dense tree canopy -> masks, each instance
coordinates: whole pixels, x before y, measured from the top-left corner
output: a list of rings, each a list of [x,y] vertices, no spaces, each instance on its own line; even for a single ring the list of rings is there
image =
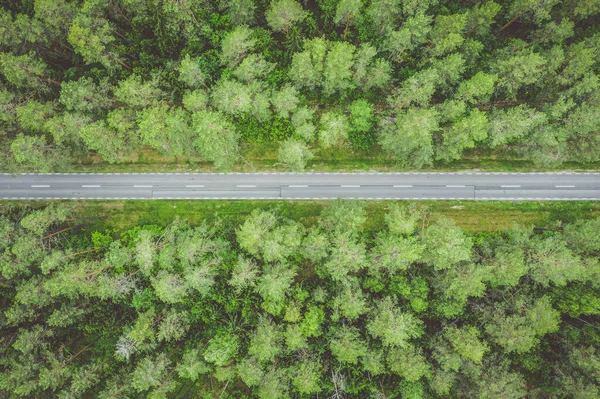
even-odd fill
[[[30,0],[0,2],[0,168],[4,170],[62,170],[92,154],[110,163],[125,162],[132,153],[151,150],[183,160],[214,162],[215,168],[230,169],[243,157],[244,142],[268,141],[279,147],[279,164],[298,172],[305,168],[314,154],[326,158],[332,149],[371,151],[411,168],[433,167],[461,159],[473,149],[489,149],[504,157],[524,159],[541,166],[556,166],[568,161],[599,162],[600,66],[600,7],[596,0],[574,1],[502,0],[473,1],[393,0],[211,0],[163,1]],[[307,109],[315,115],[306,119]]]
[[[140,225],[126,231],[80,231],[84,224],[75,211],[61,204],[28,211],[15,207],[0,214],[0,346],[0,397],[150,397],[293,398],[297,397],[394,398],[447,398],[598,397],[600,290],[600,219],[555,224],[541,230],[517,225],[505,231],[469,234],[447,219],[418,206],[391,206],[380,229],[367,234],[363,227],[368,217],[362,203],[334,201],[308,226],[282,216],[277,209],[255,210],[237,225],[225,220],[193,226],[178,218],[164,226]]]

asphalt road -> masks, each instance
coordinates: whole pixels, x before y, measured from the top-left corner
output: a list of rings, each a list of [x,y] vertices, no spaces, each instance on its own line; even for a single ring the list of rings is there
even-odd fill
[[[0,198],[16,200],[31,199],[265,199],[331,199],[339,197],[365,199],[392,199],[433,200],[454,199],[477,200],[600,200],[600,173],[595,172],[583,173],[500,173],[468,172],[446,173],[366,173],[140,173],[109,173],[23,174],[16,177],[6,174],[0,176]]]

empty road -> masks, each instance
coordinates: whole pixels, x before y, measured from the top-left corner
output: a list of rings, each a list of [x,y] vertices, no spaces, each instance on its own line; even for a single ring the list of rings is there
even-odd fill
[[[105,173],[23,174],[16,177],[8,174],[0,175],[0,198],[12,200],[35,199],[262,199],[329,199],[338,198],[436,200],[453,199],[476,200],[600,200],[600,173],[595,172],[583,173],[496,173],[474,172],[440,173],[368,173],[183,173]]]

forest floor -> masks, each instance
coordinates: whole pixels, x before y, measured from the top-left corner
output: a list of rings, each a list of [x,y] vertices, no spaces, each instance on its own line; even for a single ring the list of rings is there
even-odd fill
[[[236,226],[255,209],[277,209],[279,215],[298,221],[307,226],[314,225],[322,209],[330,203],[329,201],[275,201],[211,200],[161,200],[145,201],[141,200],[111,201],[91,200],[87,201],[65,201],[74,207],[75,213],[78,217],[104,216],[86,229],[93,231],[115,230],[121,233],[135,226],[152,224],[163,226],[169,223],[177,216],[187,219],[193,225],[198,225],[203,221],[212,222],[218,219]],[[472,233],[489,232],[510,228],[514,223],[539,227],[550,227],[559,221],[572,222],[578,219],[586,219],[600,217],[600,201],[418,201],[419,205],[428,207],[433,213],[445,215],[455,220],[459,226]],[[413,201],[364,201],[368,215],[365,231],[373,233],[382,229],[384,225],[384,216],[391,205],[397,203],[406,205]],[[0,201],[0,214],[14,207],[30,207],[35,208],[46,206],[50,201]]]
[[[109,164],[97,156],[93,157],[81,158],[68,169],[59,172],[206,172],[215,171],[213,164],[199,159],[188,159],[165,156],[150,148],[145,148],[128,157],[120,164]],[[462,160],[436,165],[432,168],[423,168],[418,171],[450,171],[469,170],[492,171],[556,171],[561,170],[577,171],[600,170],[600,163],[565,163],[556,167],[539,167],[531,162],[512,158],[505,152],[478,149],[466,152]],[[374,170],[383,172],[388,171],[414,171],[414,168],[403,167],[377,148],[367,151],[359,150],[348,146],[326,150],[320,149],[315,151],[315,157],[307,164],[306,171],[330,171],[345,172]],[[246,143],[242,145],[242,159],[236,163],[232,171],[238,172],[275,171],[286,171],[286,166],[278,162],[277,146],[271,142],[264,143]]]

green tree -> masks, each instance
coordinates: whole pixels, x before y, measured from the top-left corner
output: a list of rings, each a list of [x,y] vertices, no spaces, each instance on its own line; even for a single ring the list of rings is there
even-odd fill
[[[179,275],[168,272],[162,269],[152,280],[152,284],[155,292],[158,298],[163,301],[170,304],[180,303],[188,293],[184,280]]]
[[[39,133],[45,131],[45,123],[54,113],[53,105],[51,102],[43,103],[33,100],[29,100],[25,105],[16,107],[17,117],[22,128],[31,132]]]
[[[225,113],[238,117],[251,112],[252,108],[252,93],[249,86],[243,84],[233,80],[218,81],[211,95],[212,101],[216,108]]]
[[[359,17],[360,19],[362,2],[359,0],[340,0],[336,8],[335,14],[334,21],[338,26],[345,26],[344,33],[344,40],[346,40],[347,35],[349,27],[356,24],[356,21]]]
[[[498,74],[487,74],[483,72],[477,72],[474,76],[467,80],[461,82],[456,93],[456,98],[460,100],[469,102],[474,104],[487,102],[494,91],[494,87],[498,79]]]
[[[271,102],[280,117],[284,118],[288,118],[290,114],[294,112],[297,108],[298,104],[300,100],[298,97],[298,91],[294,88],[290,86],[284,86],[283,88],[273,93],[271,98]]]
[[[237,293],[241,293],[245,289],[254,287],[259,273],[258,267],[254,261],[239,254],[238,259],[233,268],[231,278],[228,282],[235,290]]]
[[[248,24],[253,22],[256,8],[256,3],[243,0],[226,0],[221,2],[224,6],[228,13],[229,17],[234,25],[239,25],[244,23]]]
[[[58,154],[52,146],[48,144],[44,136],[27,136],[22,133],[19,133],[9,146],[11,150],[15,160],[19,164],[24,165],[42,173],[51,171],[55,166],[58,163],[56,158]]]
[[[385,214],[384,219],[390,233],[397,235],[403,235],[407,236],[412,234],[417,231],[418,226],[418,222],[426,216],[424,208],[419,209],[413,206],[407,207],[394,205],[389,208],[389,211]]]
[[[323,266],[323,268],[330,277],[336,281],[342,281],[350,273],[358,272],[366,263],[366,250],[364,242],[356,238],[351,231],[342,233],[338,233],[332,236],[331,243],[330,256]]]
[[[361,88],[362,92],[367,92],[374,88],[379,89],[383,89],[387,87],[391,79],[392,68],[390,64],[387,60],[380,58],[374,58],[377,53],[376,48],[368,44],[363,44],[357,49],[353,69],[353,86]]]
[[[81,78],[76,81],[62,82],[60,92],[60,103],[64,105],[67,110],[89,113],[98,112],[112,106],[112,101],[108,98],[108,84],[103,81],[98,85],[90,78]]]
[[[155,357],[146,357],[140,360],[132,374],[132,385],[136,391],[141,392],[160,385],[165,377],[170,363],[167,357],[163,352]]]
[[[366,14],[372,22],[372,30],[380,35],[384,33],[387,30],[395,26],[402,12],[401,4],[400,0],[373,0],[366,10]]]
[[[236,27],[225,35],[221,43],[222,57],[222,61],[227,67],[232,68],[236,67],[253,48],[256,44],[256,40],[252,36],[252,30],[245,25],[241,25]]]
[[[469,10],[465,30],[467,34],[473,33],[473,34],[482,36],[490,33],[491,25],[495,23],[495,18],[503,7],[491,0],[484,3],[477,4]]]
[[[487,115],[475,108],[466,116],[457,121],[448,127],[443,133],[443,142],[437,150],[436,158],[447,162],[453,160],[460,159],[462,155],[462,150],[474,147],[476,142],[481,142],[487,138],[489,128]]]
[[[235,130],[234,126],[228,121],[224,115],[218,112],[206,111],[197,111],[192,116],[192,129],[195,136],[193,143],[199,153],[204,157],[214,163],[216,168],[221,169],[226,169],[231,168],[233,164],[239,157],[238,140],[239,135]]]
[[[425,229],[423,236],[423,242],[426,247],[423,257],[426,262],[434,266],[435,271],[449,268],[458,262],[470,260],[471,255],[471,251],[473,244],[471,239],[465,235],[463,230],[456,226],[452,220],[442,217]]]
[[[337,329],[329,344],[332,353],[337,360],[343,363],[356,364],[361,357],[366,355],[368,349],[365,342],[361,338],[357,329],[352,327],[344,327]]]
[[[252,356],[262,363],[269,362],[273,362],[282,349],[280,344],[281,342],[281,334],[274,323],[266,317],[262,317],[259,322],[256,330],[252,336],[248,348],[248,354]]]
[[[337,111],[328,111],[321,114],[320,124],[320,128],[318,132],[319,144],[324,148],[328,148],[336,145],[340,145],[346,142],[348,138],[348,131],[349,125],[347,116]]]
[[[422,353],[422,351],[412,345],[409,345],[405,347],[397,347],[391,348],[387,354],[386,359],[390,369],[394,373],[400,376],[410,382],[414,382],[424,377],[429,378],[431,374],[431,369]]]
[[[461,46],[464,41],[463,33],[467,22],[467,13],[463,14],[439,15],[436,17],[434,25],[429,37],[433,46],[429,50],[430,57],[439,57],[452,51]]]
[[[432,165],[433,161],[433,140],[432,136],[439,128],[437,119],[439,114],[433,109],[415,108],[411,107],[406,111],[402,111],[397,114],[395,118],[383,118],[380,124],[381,131],[380,142],[383,150],[391,154],[402,164],[407,166],[409,165],[420,168],[426,165]]]
[[[293,386],[297,392],[304,395],[318,393],[322,390],[319,383],[322,373],[322,366],[317,361],[311,360],[303,360],[293,371],[291,380]]]
[[[189,349],[186,349],[183,354],[181,362],[177,365],[176,370],[178,375],[182,378],[186,378],[191,380],[196,381],[200,375],[204,374],[210,370],[207,365],[202,358],[201,353],[198,349],[193,348]]]
[[[148,145],[156,149],[165,154],[190,157],[195,154],[192,144],[193,138],[190,126],[190,115],[180,108],[170,108],[166,105],[161,105],[147,108],[138,112],[137,117],[138,127],[143,143]]]
[[[413,16],[408,17],[399,30],[389,30],[385,42],[385,48],[390,52],[390,56],[394,61],[401,62],[405,59],[408,53],[414,50],[419,46],[426,42],[428,36],[431,30],[431,24],[434,19],[430,16],[419,13]]]
[[[550,19],[550,13],[554,5],[559,2],[556,0],[545,1],[535,0],[517,0],[512,3],[510,8],[509,8],[507,17],[512,19],[502,28],[506,27],[520,17],[524,15],[530,19],[536,24],[540,26],[543,21]]]
[[[80,128],[79,135],[88,148],[95,151],[105,160],[110,163],[116,163],[122,161],[123,158],[130,153],[131,147],[127,141],[127,137],[109,128],[103,120],[99,120],[88,124]]]
[[[224,330],[220,330],[214,337],[210,339],[204,353],[204,358],[207,362],[212,363],[216,366],[224,366],[230,363],[237,353],[239,348],[239,340],[238,336],[229,331]]]
[[[163,98],[164,94],[160,88],[158,87],[159,83],[156,77],[151,80],[143,81],[139,75],[132,74],[127,79],[119,81],[118,87],[113,90],[116,99],[129,107],[138,108],[143,108],[148,106]]]
[[[460,356],[477,364],[481,364],[485,354],[490,351],[489,345],[484,341],[480,341],[480,332],[475,326],[465,326],[458,328],[451,326],[444,331],[444,335],[451,344],[453,348]]]
[[[576,256],[566,247],[566,243],[558,237],[552,237],[544,240],[536,240],[532,241],[532,247],[529,251],[528,262],[530,269],[530,275],[533,280],[539,284],[546,287],[551,284],[558,286],[565,286],[569,281],[578,280],[585,274],[585,268],[580,258]]]
[[[0,53],[0,71],[8,83],[18,89],[22,89],[31,90],[35,92],[43,92],[49,89],[48,84],[59,84],[48,77],[47,78],[48,70],[47,64],[37,57],[35,52],[32,51],[27,54],[20,55],[20,56],[9,53]]]
[[[516,286],[524,275],[528,272],[529,268],[525,263],[525,253],[520,247],[504,245],[495,249],[494,258],[489,262],[490,276],[490,282],[492,286],[504,285],[509,286]]]
[[[343,283],[339,285],[338,291],[339,291],[338,295],[334,298],[332,306],[334,312],[332,315],[332,319],[339,318],[338,311],[341,315],[341,316],[350,320],[355,320],[370,310],[367,301],[367,297],[363,292],[357,281],[351,278],[347,278]]]
[[[423,333],[423,322],[409,313],[403,312],[395,305],[391,297],[386,297],[378,302],[376,309],[367,324],[367,330],[372,337],[381,339],[384,346],[388,347],[390,346],[395,347],[406,348],[409,344],[409,340],[420,337]]]
[[[516,372],[509,371],[505,363],[498,365],[490,365],[484,374],[478,379],[477,384],[478,390],[473,393],[475,396],[487,399],[498,399],[508,394],[511,398],[521,398],[526,397],[527,393],[526,384],[522,375]]]
[[[179,80],[187,86],[191,88],[206,87],[206,83],[208,79],[206,72],[202,70],[197,60],[191,59],[190,55],[186,54],[184,58],[182,59],[178,68],[179,76]]]
[[[510,98],[516,98],[519,90],[525,86],[537,83],[545,71],[545,66],[547,61],[543,56],[528,49],[523,49],[515,54],[514,52],[502,56],[494,63],[492,69],[498,76],[498,88],[505,91]]]
[[[439,74],[435,68],[429,68],[416,73],[411,77],[407,79],[402,83],[402,87],[393,92],[393,94],[388,98],[388,102],[393,110],[397,111],[410,105],[414,104],[425,107],[428,106],[435,91],[437,82],[439,78]]]
[[[291,0],[273,0],[270,4],[265,15],[266,21],[273,31],[278,32],[283,32],[287,35],[291,26],[302,21],[306,17],[306,13],[298,2]]]
[[[292,351],[307,347],[307,339],[302,330],[301,326],[298,324],[291,324],[287,326],[286,330],[283,334],[287,348]]]
[[[290,139],[280,143],[278,158],[279,162],[285,164],[288,169],[298,172],[302,172],[306,166],[307,162],[311,160],[314,157],[312,152],[304,142],[292,139]]]
[[[116,67],[116,64],[122,64],[117,53],[111,51],[115,45],[115,38],[112,34],[112,30],[108,20],[100,19],[96,19],[87,15],[79,14],[73,21],[69,29],[68,38],[69,43],[77,53],[81,54],[87,64],[101,63],[106,69],[112,69]]]
[[[272,305],[275,313],[280,313],[276,310],[280,311],[283,306],[283,302],[296,274],[296,271],[288,265],[279,263],[272,265],[266,265],[263,272],[262,276],[259,277],[255,290],[263,299],[267,305]]]
[[[547,123],[547,118],[544,114],[533,109],[529,108],[523,105],[507,109],[497,109],[491,114],[490,123],[490,129],[489,140],[492,147],[509,143],[519,140],[538,127]]]
[[[349,108],[350,114],[350,122],[351,130],[360,133],[365,133],[371,130],[374,120],[374,109],[373,105],[366,100],[360,99],[352,102]]]
[[[323,70],[323,93],[326,95],[340,94],[343,96],[347,90],[354,88],[352,81],[352,68],[354,64],[355,51],[355,47],[345,42],[332,42],[326,57]]]
[[[158,328],[157,338],[159,342],[162,341],[175,341],[181,339],[186,333],[189,328],[189,316],[186,311],[179,312],[172,308],[167,310],[166,316],[162,319]]]
[[[384,270],[390,274],[394,274],[408,269],[413,264],[421,259],[421,255],[424,251],[426,246],[418,241],[416,237],[398,237],[392,234],[380,234],[377,238],[375,247],[370,252],[371,257],[370,268],[374,271]]]
[[[240,80],[246,83],[263,80],[269,76],[275,68],[275,63],[267,62],[262,54],[248,54],[232,73]]]

